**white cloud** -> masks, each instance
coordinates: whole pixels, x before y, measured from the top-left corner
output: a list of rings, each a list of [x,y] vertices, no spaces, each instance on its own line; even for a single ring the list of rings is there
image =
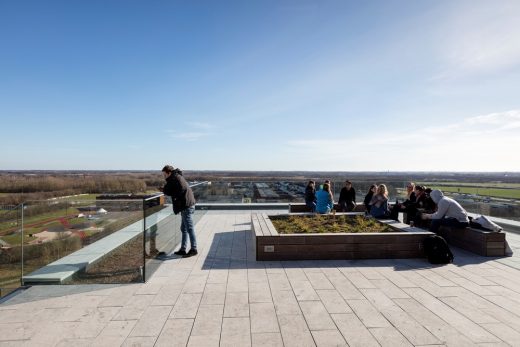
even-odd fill
[[[185,122],[186,128],[189,128],[185,131],[180,131],[168,130],[164,131],[173,138],[186,141],[197,141],[203,138],[211,135],[210,129],[213,129],[214,127],[212,124],[203,122]]]
[[[196,141],[208,135],[208,133],[200,132],[185,132],[181,133],[173,133],[170,135],[174,138],[180,139],[188,141]]]
[[[520,110],[509,111],[467,118],[461,121],[441,126],[433,126],[428,128],[412,129],[405,134],[373,133],[369,136],[363,135],[346,139],[309,139],[288,141],[286,152],[297,160],[308,160],[314,167],[306,169],[335,170],[374,170],[419,171],[427,170],[466,171],[520,171],[520,138],[515,131],[510,130],[520,128]]]
[[[482,73],[491,73],[520,65],[520,20],[520,2],[516,1],[471,1],[462,3],[458,2],[453,3],[446,21],[439,23],[438,42],[437,51],[444,67],[434,79],[445,79],[464,75]]]

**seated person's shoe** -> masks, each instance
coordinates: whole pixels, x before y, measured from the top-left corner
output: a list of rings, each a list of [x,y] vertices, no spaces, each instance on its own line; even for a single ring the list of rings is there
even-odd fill
[[[197,255],[198,253],[196,249],[190,249],[190,251],[183,256],[185,258]]]
[[[185,256],[187,254],[185,250],[181,249],[173,253],[176,255]]]

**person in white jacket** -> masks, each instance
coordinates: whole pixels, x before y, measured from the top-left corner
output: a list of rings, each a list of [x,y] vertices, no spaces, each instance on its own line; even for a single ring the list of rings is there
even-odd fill
[[[442,226],[447,226],[457,228],[464,228],[469,226],[469,221],[467,213],[464,209],[458,202],[451,198],[444,196],[440,190],[433,190],[429,195],[437,206],[437,212],[430,214],[423,214],[421,219],[431,219],[430,231],[437,233],[441,225]]]

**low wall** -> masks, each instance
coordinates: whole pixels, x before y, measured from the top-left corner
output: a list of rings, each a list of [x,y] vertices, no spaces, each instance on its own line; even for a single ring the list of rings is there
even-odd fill
[[[410,258],[420,258],[425,256],[422,244],[425,238],[433,233],[416,228],[391,220],[385,220],[380,222],[390,225],[396,232],[378,233],[367,233],[345,234],[336,233],[318,234],[279,234],[266,214],[252,214],[252,225],[256,238],[256,260],[304,260],[361,259]]]
[[[451,245],[464,249],[482,256],[506,256],[506,236],[504,232],[494,232],[468,228],[458,229],[446,227],[441,227],[439,230],[439,234]]]

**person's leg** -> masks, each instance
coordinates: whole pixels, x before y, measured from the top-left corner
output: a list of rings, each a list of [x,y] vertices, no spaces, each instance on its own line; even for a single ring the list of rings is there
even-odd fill
[[[197,244],[195,232],[193,222],[193,215],[195,211],[195,207],[192,207],[188,208],[184,211],[185,215],[184,221],[187,233],[189,235],[191,246],[190,250],[192,250],[196,251],[197,249]]]
[[[469,226],[469,223],[465,222],[461,222],[454,218],[447,218],[448,221],[446,222],[449,224],[445,224],[451,227],[460,229],[465,228]]]
[[[389,218],[390,219],[397,221],[398,221],[399,212],[400,210],[398,206],[396,205],[395,205],[391,208]]]
[[[338,203],[338,206],[340,210],[340,212],[344,212],[347,211],[347,203],[344,201],[342,201]]]
[[[441,223],[443,219],[432,219],[430,225],[430,231],[434,233],[438,233],[439,229],[441,225]]]
[[[414,206],[410,206],[408,207],[407,207],[404,213],[405,213],[405,217],[403,221],[404,223],[409,224],[410,224],[410,222],[414,221],[414,224],[415,223],[417,212],[417,208],[413,207]]]
[[[431,222],[430,231],[437,233],[439,229],[441,226],[445,226],[455,228],[464,228],[468,226],[468,223],[463,223],[454,218],[444,218],[440,219],[433,219]]]
[[[182,239],[181,240],[181,251],[186,251],[187,247],[188,236],[187,231],[185,220],[185,214],[186,210],[182,211],[181,212],[181,225],[180,227]]]
[[[347,204],[347,212],[352,212],[354,210],[355,206],[354,202],[350,201]]]

